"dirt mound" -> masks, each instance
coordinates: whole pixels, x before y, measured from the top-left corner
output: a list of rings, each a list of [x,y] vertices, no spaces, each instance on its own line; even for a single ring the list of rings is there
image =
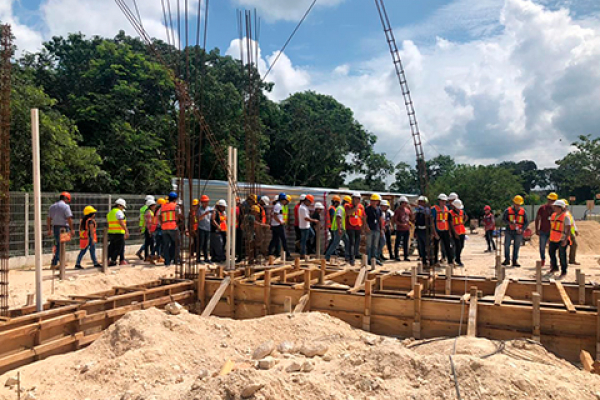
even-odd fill
[[[579,254],[596,255],[600,255],[600,223],[593,221],[575,221],[580,235],[577,238],[578,247],[577,252]],[[534,234],[531,240],[532,245],[537,247],[539,243],[539,237]],[[535,233],[535,226],[533,222],[529,227]]]
[[[377,399],[400,398],[423,400],[457,398],[448,357],[454,349],[454,339],[415,341],[386,338],[356,330],[339,320],[320,313],[308,313],[294,316],[280,315],[244,321],[200,317],[186,312],[174,316],[153,309],[129,313],[110,328],[92,346],[77,352],[51,358],[20,369],[24,390],[43,400],[151,400],[237,399],[244,398],[269,399]],[[596,400],[600,394],[600,377],[584,372],[546,352],[540,345],[527,341],[500,342],[462,337],[456,344],[455,366],[463,399],[567,399]],[[0,391],[0,399],[16,398],[15,390],[2,387]],[[218,374],[229,359],[234,363],[233,370],[224,376]],[[14,370],[0,378],[0,384],[16,374]],[[252,356],[264,357],[269,353],[259,364]]]

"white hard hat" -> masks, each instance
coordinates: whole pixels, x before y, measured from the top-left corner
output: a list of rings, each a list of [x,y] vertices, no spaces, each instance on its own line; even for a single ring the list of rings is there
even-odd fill
[[[155,200],[155,197],[152,195],[147,195],[145,198],[145,200],[146,202],[150,200]]]
[[[449,201],[453,201],[459,198],[457,194],[454,192],[452,192],[452,194],[451,192],[449,196],[448,194],[448,199]]]
[[[389,201],[384,199],[384,200],[381,201],[381,206],[389,206]]]
[[[222,199],[220,200],[215,204],[218,206],[222,206],[227,207],[227,204],[225,200]]]
[[[361,198],[361,196],[360,192],[354,192],[352,195],[353,198]]]
[[[302,201],[306,199],[306,195],[305,194],[301,194],[299,198],[300,201]]]
[[[460,210],[462,210],[464,207],[462,201],[459,199],[455,199],[452,204],[453,204],[453,206]]]
[[[155,200],[153,199],[148,199],[145,204],[148,208],[149,207],[156,204]]]
[[[260,201],[266,204],[267,205],[271,204],[270,203],[270,199],[269,197],[265,195],[266,196],[261,196],[261,197]]]
[[[556,200],[553,204],[554,206],[558,206],[562,208],[565,208],[566,206],[565,202],[562,200]]]
[[[404,202],[408,203],[408,200],[406,196],[401,196],[399,200],[400,202]]]
[[[120,205],[124,207],[125,209],[126,207],[126,201],[124,199],[120,198],[115,201],[116,206],[117,205]]]
[[[418,201],[423,201],[427,203],[428,203],[429,200],[428,199],[426,196],[419,196]]]
[[[438,200],[448,201],[448,197],[443,193],[442,193],[438,196]]]
[[[321,202],[317,202],[315,205],[315,209],[319,209],[323,210],[324,208],[323,204]]]

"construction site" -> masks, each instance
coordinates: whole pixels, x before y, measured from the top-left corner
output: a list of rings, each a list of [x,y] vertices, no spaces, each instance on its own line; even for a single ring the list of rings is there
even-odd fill
[[[206,41],[209,1],[199,2],[204,23],[188,29],[188,1],[162,1],[168,46],[181,47],[184,60],[174,59],[147,32],[136,1],[115,0],[151,55],[168,69],[177,101],[176,174],[170,183],[186,211],[203,195],[226,201],[225,261],[207,264],[195,256],[192,236],[181,231],[177,257],[172,265],[131,261],[143,238],[133,231],[138,225],[137,216],[126,222],[132,232],[127,253],[131,264],[109,265],[109,221],[98,221],[99,265],[70,269],[79,247],[62,243],[54,250],[52,238],[42,238],[43,211],[58,195],[40,191],[38,109],[32,109],[33,193],[11,192],[10,124],[12,36],[9,25],[3,25],[0,47],[0,391],[0,399],[86,400],[339,399],[559,399],[600,400],[600,222],[582,217],[584,209],[592,213],[595,205],[571,207],[578,230],[577,262],[559,277],[539,260],[539,237],[533,234],[523,242],[518,265],[503,265],[506,228],[494,236],[495,251],[486,252],[486,231],[476,220],[469,225],[461,264],[435,262],[433,240],[425,246],[429,266],[414,247],[404,261],[381,249],[390,261],[368,258],[366,236],[358,244],[360,256],[352,264],[342,255],[325,256],[332,220],[316,222],[315,254],[307,255],[290,248],[292,254],[269,255],[262,251],[268,239],[259,234],[236,237],[236,228],[254,231],[254,220],[237,220],[236,196],[243,200],[287,193],[294,203],[310,196],[326,206],[337,196],[357,195],[348,189],[262,185],[259,149],[261,76],[257,74],[260,17],[255,10],[238,10],[239,56],[245,86],[242,123],[245,140],[242,160],[234,146],[223,147],[204,117],[199,87],[191,77],[203,68],[188,70],[180,65],[205,65],[188,43]],[[415,151],[419,193],[379,193],[390,205],[406,200],[413,209],[429,191],[428,169],[414,103],[384,0],[374,1],[403,101],[410,130]],[[82,215],[85,206],[94,205],[100,214],[111,211],[117,197],[126,199],[130,209],[145,205],[144,194],[91,195],[72,193],[74,215]],[[226,171],[226,181],[212,180],[201,168],[201,146],[210,146],[216,158],[213,162]],[[535,213],[540,207],[529,206],[529,231],[536,231]],[[53,250],[61,252],[60,264],[49,268]],[[364,191],[357,196],[366,204],[376,193]],[[245,258],[240,257],[236,240],[242,240]],[[433,239],[435,225],[422,228]],[[292,235],[294,218],[291,214],[287,234]],[[313,1],[297,28],[315,5]]]

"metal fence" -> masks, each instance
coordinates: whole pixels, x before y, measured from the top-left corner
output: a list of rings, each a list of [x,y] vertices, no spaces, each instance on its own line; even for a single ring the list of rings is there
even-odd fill
[[[126,214],[130,237],[127,244],[142,244],[143,238],[139,229],[139,210],[144,203],[145,195],[120,195],[71,193],[72,199],[70,204],[73,215],[73,221],[74,229],[78,232],[79,221],[83,216],[83,209],[89,204],[98,210],[96,217],[99,238],[101,238],[107,225],[106,215],[110,210],[112,205],[117,198],[122,198],[126,200],[127,206]],[[10,257],[33,255],[35,250],[34,235],[34,207],[32,194],[23,192],[10,192],[10,207],[11,218],[10,227]],[[46,223],[49,207],[58,200],[59,195],[55,193],[42,193],[43,253],[51,253],[54,245],[54,238],[47,235]],[[76,234],[74,239],[67,244],[67,251],[80,249]]]

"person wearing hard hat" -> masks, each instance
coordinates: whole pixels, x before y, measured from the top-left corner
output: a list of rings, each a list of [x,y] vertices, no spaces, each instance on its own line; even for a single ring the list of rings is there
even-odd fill
[[[394,257],[395,261],[400,261],[399,248],[400,244],[402,244],[404,261],[410,261],[409,256],[410,223],[414,219],[411,208],[409,207],[408,200],[405,196],[401,196],[399,200],[399,204],[394,213],[394,219],[396,238],[394,248]]]
[[[150,199],[146,201],[147,208],[144,217],[145,221],[144,226],[144,237],[145,241],[144,246],[144,261],[153,264],[155,264],[154,260],[151,256],[154,250],[154,243],[152,231],[154,220],[154,216],[156,209],[156,203],[154,199]]]
[[[316,202],[315,205],[314,210],[311,215],[311,218],[316,222],[311,222],[311,231],[309,235],[308,248],[308,254],[316,254],[317,246],[317,234],[322,236],[321,225],[322,215],[324,211],[324,205],[320,202]],[[321,254],[323,254],[323,249],[321,249]]]
[[[73,232],[73,215],[69,204],[71,201],[71,195],[67,192],[62,192],[59,197],[59,200],[50,207],[47,218],[47,235],[55,238],[55,249],[54,256],[51,263],[51,268],[54,269],[59,265],[61,254],[60,255],[61,232]]]
[[[209,206],[210,198],[206,195],[202,195],[200,199],[200,205],[197,210],[198,227],[197,236],[198,237],[197,244],[196,260],[199,264],[201,261],[201,256],[203,253],[204,257],[205,263],[211,264],[209,257],[209,244],[211,232],[211,214],[215,212],[213,208]]]
[[[85,254],[89,248],[90,256],[95,268],[99,268],[103,266],[98,263],[96,256],[95,247],[97,240],[96,228],[97,226],[95,219],[97,210],[91,206],[86,206],[83,211],[84,217],[81,219],[79,227],[80,247],[80,252],[77,258],[75,269],[83,269],[81,262]]]
[[[301,237],[300,224],[299,209],[304,202],[306,198],[306,194],[301,194],[298,202],[294,207],[294,221],[295,243],[295,249],[298,253],[300,250]]]
[[[114,206],[107,215],[109,245],[108,250],[108,254],[109,266],[113,266],[117,265],[117,259],[120,258],[120,265],[126,265],[128,264],[125,258],[125,240],[129,238],[129,231],[126,222],[125,210],[126,208],[126,201],[120,198],[115,201]]]
[[[431,223],[430,222],[431,211],[428,205],[429,201],[426,196],[420,196],[417,201],[417,206],[415,207],[414,218],[415,228],[414,235],[417,240],[417,245],[420,259],[423,266],[428,266],[428,258],[427,249],[430,244],[430,239],[427,234],[427,230]]]
[[[255,230],[257,253],[264,257],[268,257],[268,247],[269,241],[267,240],[269,227],[267,215],[269,215],[266,208],[270,206],[270,199],[267,195],[260,196],[258,207],[260,211],[259,215],[258,220],[261,224],[255,224]]]
[[[561,200],[558,200],[553,203],[554,211],[551,217],[551,228],[549,242],[549,251],[551,267],[550,273],[559,271],[557,261],[556,253],[558,249],[559,254],[561,270],[560,278],[566,277],[568,264],[567,261],[567,247],[571,233],[570,221],[567,214],[565,201]]]
[[[178,194],[173,191],[168,194],[168,202],[162,206],[159,212],[161,226],[163,239],[163,250],[164,252],[165,266],[170,266],[172,262],[176,260],[178,243],[179,243],[179,222],[181,219],[181,209],[177,202],[178,198]]]
[[[539,250],[542,266],[545,266],[546,256],[546,248],[547,248],[550,235],[550,219],[554,211],[553,205],[556,200],[558,200],[558,196],[554,191],[547,195],[547,202],[538,209],[535,221],[535,234],[539,236]]]
[[[155,200],[154,196],[150,195],[147,195],[142,206],[139,211],[139,224],[141,236],[145,237],[146,226],[145,215],[148,208],[146,204],[149,200]],[[140,260],[143,260],[142,252],[144,252],[145,246],[145,241],[140,247],[136,254]]]
[[[464,206],[461,200],[457,198],[453,202],[453,208],[450,212],[452,220],[451,226],[453,231],[455,248],[454,246],[454,256],[455,262],[458,267],[463,267],[464,265],[461,259],[461,255],[464,248],[466,234],[466,230],[465,226],[469,219],[464,210]]]
[[[485,238],[487,243],[488,249],[484,252],[489,252],[496,251],[496,246],[493,237],[493,232],[495,231],[496,227],[495,221],[495,217],[490,206],[486,205],[484,209],[483,221],[485,233]]]
[[[300,257],[304,259],[306,258],[307,250],[307,244],[310,236],[311,230],[311,223],[319,222],[311,217],[309,207],[314,201],[314,196],[308,195],[301,196],[300,206],[298,208],[298,226],[300,233]]]
[[[198,229],[199,223],[198,216],[197,212],[200,205],[200,200],[195,198],[192,202],[190,209],[188,213],[187,227],[185,227],[185,236],[188,236],[190,239],[189,249],[190,253],[190,257],[197,257],[198,241]]]
[[[433,265],[438,265],[438,255],[440,244],[444,247],[448,265],[453,265],[454,258],[450,234],[452,230],[449,210],[446,204],[449,198],[443,193],[438,196],[438,204],[431,208],[431,214],[432,234],[434,241]]]
[[[361,232],[365,229],[366,223],[366,216],[364,207],[361,203],[361,195],[358,191],[352,194],[352,202],[346,205],[346,232],[348,236],[348,247],[346,247],[347,255],[351,267],[355,265],[355,260],[360,254]]]
[[[528,218],[525,209],[521,206],[524,204],[524,200],[522,196],[518,195],[513,198],[513,205],[505,210],[502,220],[507,225],[507,229],[505,233],[505,259],[502,265],[507,266],[511,264],[510,252],[511,242],[514,242],[512,261],[512,267],[520,267],[520,264],[518,263],[519,251],[522,242],[523,232],[528,223]]]
[[[153,236],[154,248],[151,255],[152,260],[159,263],[164,263],[164,256],[162,234],[162,230],[160,222],[159,211],[163,205],[164,205],[168,202],[163,198],[159,198],[157,201],[156,207],[154,211],[154,216],[152,221],[151,230]]]
[[[390,204],[388,200],[382,199],[380,207],[381,208],[384,224],[383,228],[384,232],[384,235],[380,241],[379,252],[379,261],[385,261],[388,259],[383,256],[383,251],[385,246],[387,245],[388,253],[391,260],[393,257],[391,238],[394,213],[390,208]]]
[[[218,263],[223,262],[226,260],[225,250],[227,230],[227,204],[225,200],[221,199],[215,204],[215,211],[211,216],[211,229],[210,246],[211,260]]]
[[[569,244],[569,255],[568,260],[569,258],[568,264],[575,265],[580,265],[580,263],[576,261],[576,254],[578,246],[577,240],[577,236],[579,236],[579,232],[573,216],[569,209],[570,203],[565,199],[561,199],[565,204],[565,209],[567,213],[567,217],[569,218],[569,223],[571,227],[570,237]]]
[[[381,266],[381,262],[379,259],[379,244],[384,233],[384,225],[383,214],[380,208],[381,198],[380,194],[372,194],[370,197],[370,204],[365,208],[366,224],[365,226],[367,233],[366,249],[369,262],[369,266],[374,258],[377,264]]]
[[[325,254],[325,259],[329,262],[331,255],[336,253],[341,240],[346,236],[346,212],[345,205],[352,201],[351,196],[345,196],[341,204],[337,203],[334,216],[331,223],[331,227],[332,239]],[[349,257],[347,252],[349,247],[345,247],[346,253],[346,257]]]
[[[269,247],[269,255],[274,255],[280,242],[286,254],[286,259],[291,260],[291,255],[288,249],[285,233],[285,220],[284,208],[289,204],[288,197],[285,193],[280,193],[273,206],[270,219],[270,223],[272,234],[272,238]]]
[[[331,204],[329,206],[327,210],[326,219],[326,227],[329,232],[330,237],[325,252],[326,254],[333,242],[334,234],[332,227],[333,222],[335,218],[336,209],[341,203],[341,197],[338,195],[334,195],[331,200]]]

